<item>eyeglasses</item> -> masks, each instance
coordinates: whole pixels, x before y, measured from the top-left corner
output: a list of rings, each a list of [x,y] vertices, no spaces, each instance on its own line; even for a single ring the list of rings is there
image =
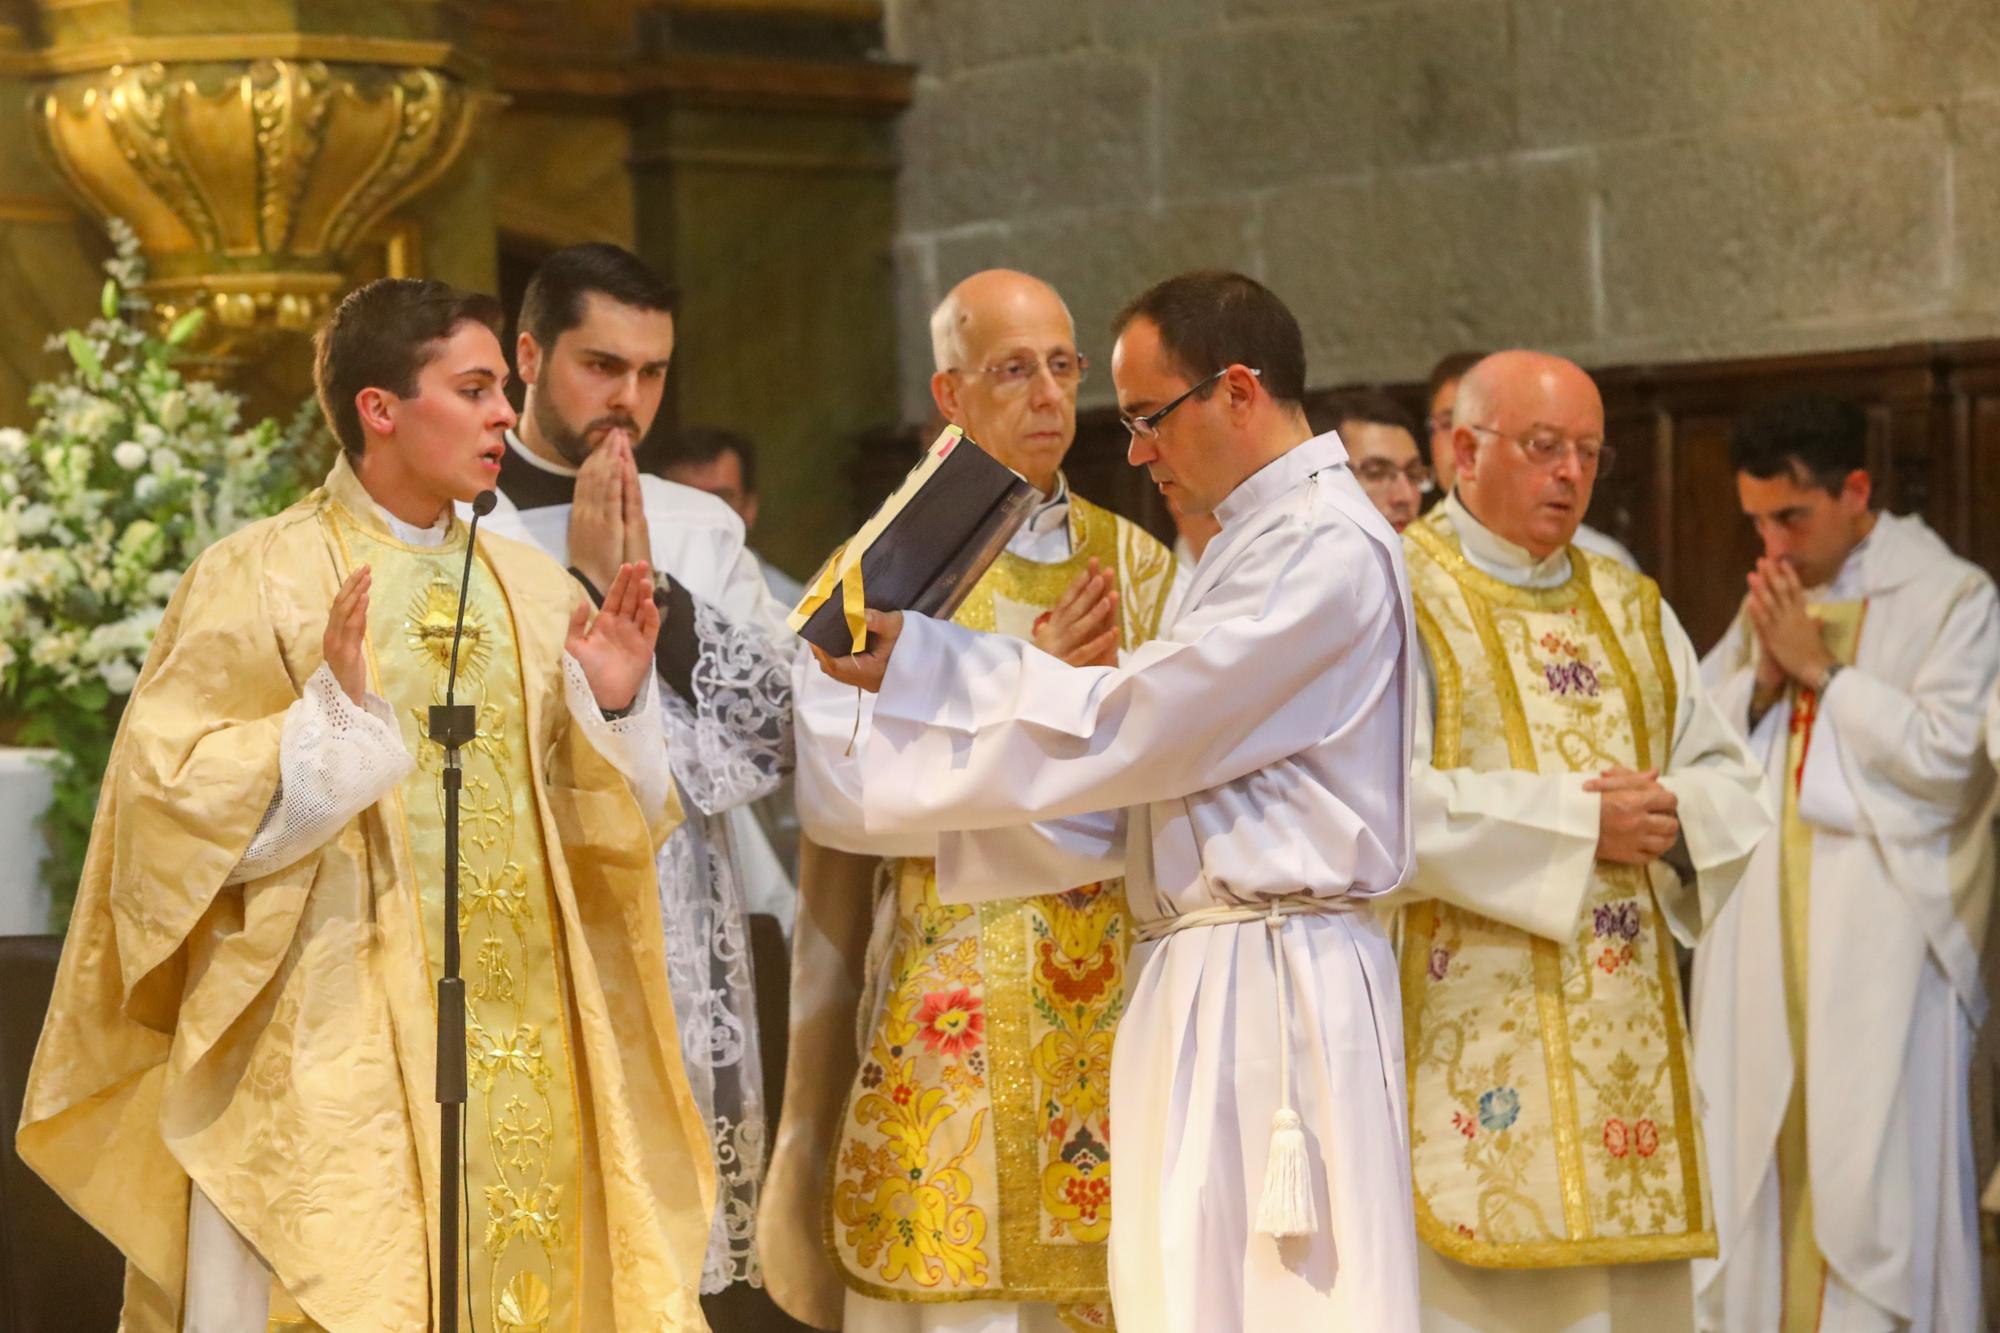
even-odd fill
[[[1363,461],[1353,467],[1354,474],[1364,487],[1373,490],[1387,487],[1400,477],[1406,480],[1419,495],[1427,495],[1436,487],[1431,469],[1420,461],[1400,467],[1386,459],[1377,458]]]
[[[998,390],[1008,391],[1018,390],[1037,377],[1044,368],[1058,385],[1067,386],[1078,384],[1087,376],[1089,365],[1088,358],[1079,353],[1058,353],[1049,356],[1046,360],[1030,355],[1015,356],[977,369],[950,368],[951,373],[982,375],[990,379]]]
[[[1120,416],[1121,423],[1133,437],[1150,439],[1156,437],[1160,423],[1179,406],[1190,398],[1199,394],[1226,374],[1233,367],[1225,366],[1191,387],[1159,409],[1152,413],[1137,417]],[[1254,377],[1261,377],[1261,369],[1249,369],[1248,373]]]
[[[1427,419],[1428,430],[1434,436],[1442,432],[1449,432],[1453,427],[1454,422],[1452,413],[1448,411],[1431,414]]]
[[[1582,438],[1568,441],[1557,432],[1539,429],[1527,436],[1513,435],[1483,426],[1467,426],[1470,430],[1514,443],[1534,465],[1545,468],[1555,466],[1566,452],[1574,452],[1578,466],[1582,471],[1602,476],[1610,473],[1615,462],[1615,448],[1599,438]]]

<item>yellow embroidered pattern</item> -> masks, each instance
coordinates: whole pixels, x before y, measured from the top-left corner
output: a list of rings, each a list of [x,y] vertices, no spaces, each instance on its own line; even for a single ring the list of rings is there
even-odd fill
[[[456,700],[476,706],[477,735],[461,752],[460,911],[468,1022],[467,1181],[474,1205],[466,1220],[474,1261],[469,1283],[484,1324],[504,1333],[535,1333],[575,1325],[580,1193],[576,1091],[562,999],[567,990],[519,712],[500,705],[521,695],[519,669],[505,597],[483,562],[474,561],[459,659]],[[438,548],[406,547],[336,511],[336,532],[350,566],[367,563],[375,570],[368,617],[372,666],[419,766],[398,793],[423,906],[433,976],[442,950],[443,752],[427,738],[428,708],[444,700],[464,535]]]
[[[1585,899],[1574,938],[1562,945],[1439,902],[1418,903],[1406,915],[1402,963],[1419,1233],[1440,1253],[1483,1267],[1544,1267],[1712,1255],[1715,1241],[1705,1219],[1701,1159],[1672,941],[1645,870],[1600,862]],[[1678,697],[1660,630],[1657,588],[1647,579],[1572,550],[1572,577],[1563,587],[1527,591],[1491,578],[1464,561],[1445,516],[1438,512],[1405,532],[1419,630],[1438,685],[1435,767],[1593,773],[1615,764],[1640,770],[1667,761]],[[1466,699],[1493,700],[1493,708],[1467,710]]]
[[[884,1300],[1027,1300],[1056,1302],[1068,1327],[1110,1329],[1103,1246],[1110,1225],[1109,1062],[1116,1024],[1123,1011],[1130,922],[1116,881],[1061,894],[965,907],[938,902],[933,861],[910,859],[893,864],[897,914],[887,981],[833,1168],[829,1243],[851,1287]],[[1005,553],[970,594],[955,619],[973,628],[992,630],[1015,608],[1046,609],[1094,557],[1119,577],[1123,643],[1128,650],[1156,632],[1171,578],[1171,556],[1147,535],[1107,512],[1072,499],[1072,559],[1042,565]]]

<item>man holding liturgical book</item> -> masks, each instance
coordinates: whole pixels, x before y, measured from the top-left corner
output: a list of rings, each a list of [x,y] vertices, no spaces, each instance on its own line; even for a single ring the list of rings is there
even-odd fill
[[[874,642],[863,654],[820,662],[832,678],[876,693],[870,729],[856,741],[857,821],[871,836],[937,839],[937,913],[990,913],[1030,884],[1061,889],[1122,874],[1135,943],[1134,980],[1109,1073],[1115,1151],[1109,1267],[1117,1323],[1147,1333],[1221,1333],[1242,1329],[1407,1330],[1417,1325],[1416,1244],[1410,1183],[1398,985],[1390,943],[1369,907],[1412,870],[1409,788],[1415,649],[1399,541],[1351,474],[1337,435],[1312,436],[1304,414],[1304,350],[1297,322],[1273,293],[1243,275],[1197,271],[1149,289],[1122,312],[1112,370],[1136,465],[1145,466],[1173,505],[1220,519],[1173,622],[1118,664],[1073,668],[1011,640],[911,614],[870,613]],[[922,1010],[911,1038],[971,1029]],[[1047,959],[1049,938],[991,941]],[[1060,995],[1080,978],[1039,964]],[[918,1101],[913,1124],[939,1124],[931,1100]],[[935,1234],[964,1236],[946,1211]],[[889,1094],[889,1071],[868,1087]]]
[[[758,1227],[770,1292],[804,1321],[853,1333],[1045,1333],[1110,1327],[1103,1244],[1110,1224],[1108,1072],[1112,1035],[1126,1005],[1125,965],[1133,926],[1112,870],[1068,880],[1028,865],[1007,880],[1009,899],[971,906],[939,899],[936,830],[890,835],[864,825],[861,804],[872,699],[825,678],[802,652],[794,682],[802,852],[786,1102]],[[1049,286],[1025,274],[992,270],[960,282],[933,315],[934,397],[942,416],[1042,493],[1034,510],[957,609],[956,624],[1045,648],[1044,662],[1111,665],[1154,635],[1174,570],[1167,550],[1134,525],[1073,495],[1059,468],[1074,436],[1077,388],[1086,370],[1067,307]]]

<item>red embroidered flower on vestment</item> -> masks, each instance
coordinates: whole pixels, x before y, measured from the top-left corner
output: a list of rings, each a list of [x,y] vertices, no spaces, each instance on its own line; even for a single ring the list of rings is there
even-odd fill
[[[1072,1178],[1064,1182],[1063,1189],[1066,1201],[1078,1209],[1086,1221],[1095,1222],[1101,1210],[1109,1206],[1110,1199],[1108,1178],[1093,1177],[1088,1179]]]
[[[983,1041],[984,1020],[982,1001],[965,988],[928,994],[915,1016],[920,1038],[933,1053],[940,1053],[951,1058],[957,1058],[975,1049]]]
[[[1659,1144],[1658,1132],[1655,1123],[1649,1119],[1640,1119],[1633,1128],[1634,1139],[1636,1148],[1641,1157],[1651,1157],[1658,1150]]]
[[[1118,962],[1113,945],[1107,942],[1090,958],[1077,958],[1059,953],[1054,941],[1046,939],[1039,942],[1040,973],[1059,997],[1074,1003],[1087,1004],[1101,996],[1116,973]]]
[[[1603,1140],[1606,1150],[1615,1158],[1624,1158],[1630,1149],[1630,1131],[1624,1122],[1614,1117],[1606,1120],[1603,1131]]]

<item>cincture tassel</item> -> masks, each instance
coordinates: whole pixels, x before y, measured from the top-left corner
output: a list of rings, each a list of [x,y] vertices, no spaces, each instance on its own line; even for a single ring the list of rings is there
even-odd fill
[[[1276,1238],[1310,1235],[1318,1231],[1310,1157],[1301,1119],[1292,1104],[1289,1050],[1292,1036],[1289,1018],[1290,969],[1281,938],[1283,918],[1276,899],[1265,921],[1272,948],[1278,995],[1279,1105],[1274,1114],[1266,1172],[1256,1219],[1257,1232]]]
[[[1279,1089],[1264,1184],[1255,1221],[1257,1233],[1280,1239],[1314,1234],[1320,1229],[1315,1206],[1311,1156],[1301,1118],[1293,1106],[1290,1052],[1292,1038],[1290,1008],[1291,972],[1280,934],[1287,916],[1338,916],[1366,910],[1364,902],[1348,897],[1320,898],[1304,892],[1269,899],[1263,908],[1247,904],[1215,904],[1180,915],[1135,923],[1134,940],[1140,942],[1157,940],[1182,931],[1264,919],[1272,949],[1274,977],[1277,985],[1279,1044]]]

